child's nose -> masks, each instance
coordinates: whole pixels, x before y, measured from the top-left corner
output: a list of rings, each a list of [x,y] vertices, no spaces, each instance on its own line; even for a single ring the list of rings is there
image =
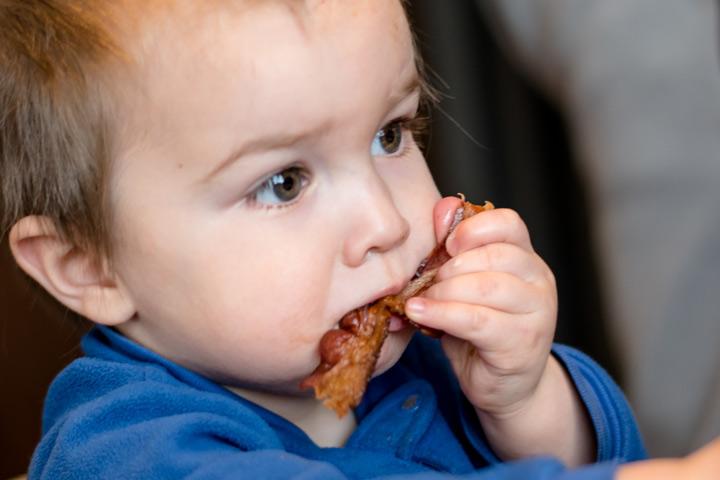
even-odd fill
[[[346,238],[343,250],[344,263],[352,268],[361,265],[370,253],[381,253],[391,250],[401,244],[407,239],[410,232],[410,226],[398,209],[387,186],[380,180],[376,179],[372,184],[372,188],[363,188],[359,194],[353,198],[356,202],[353,206],[350,221],[352,226]]]

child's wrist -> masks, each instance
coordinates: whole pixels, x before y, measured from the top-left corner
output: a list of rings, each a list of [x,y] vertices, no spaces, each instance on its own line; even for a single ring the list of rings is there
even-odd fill
[[[475,408],[481,423],[484,428],[502,429],[505,426],[520,422],[524,422],[524,419],[541,409],[540,404],[544,402],[544,396],[548,391],[552,391],[553,384],[557,382],[553,377],[551,362],[555,361],[548,355],[543,372],[536,384],[529,394],[520,399],[496,407],[485,409],[478,407]]]
[[[496,454],[504,460],[513,460],[530,456],[549,455],[558,457],[569,466],[574,466],[589,462],[594,458],[594,444],[592,428],[572,383],[563,368],[553,356],[549,355],[545,368],[534,391],[521,402],[509,405],[505,409],[489,412],[476,408],[477,414],[486,436]]]

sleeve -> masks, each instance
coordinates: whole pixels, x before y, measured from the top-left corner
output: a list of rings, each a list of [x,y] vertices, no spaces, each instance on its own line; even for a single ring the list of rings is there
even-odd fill
[[[554,345],[553,353],[569,373],[586,408],[595,429],[597,444],[597,461],[614,460],[625,462],[646,459],[647,455],[635,418],[627,400],[622,392],[603,369],[587,356],[576,350],[562,345]]]
[[[647,455],[631,408],[619,388],[605,371],[589,357],[573,348],[557,344],[553,345],[552,353],[569,374],[587,410],[595,431],[597,443],[596,463],[578,469],[568,470],[558,461],[550,458],[532,459],[516,462],[503,463],[494,453],[485,437],[473,407],[463,395],[451,367],[437,341],[416,335],[401,361],[407,370],[431,383],[437,394],[439,407],[447,421],[466,445],[467,450],[477,468],[494,476],[488,477],[499,479],[526,478],[578,480],[612,479],[620,463],[645,459]]]
[[[554,344],[552,352],[569,374],[584,405],[594,428],[597,448],[596,460],[600,465],[604,462],[616,464],[645,459],[647,455],[635,418],[625,397],[619,388],[600,366],[584,354],[570,347]],[[460,409],[463,428],[470,442],[479,454],[491,464],[497,464],[502,462],[493,452],[483,434],[482,429],[471,405],[463,397]]]

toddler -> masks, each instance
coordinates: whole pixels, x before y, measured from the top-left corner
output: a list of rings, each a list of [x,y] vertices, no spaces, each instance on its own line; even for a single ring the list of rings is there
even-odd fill
[[[394,320],[362,404],[341,419],[297,386],[318,365],[318,341],[349,311],[400,290],[411,278],[420,262],[445,235],[460,199],[440,198],[414,137],[428,93],[400,0],[153,0],[2,0],[0,8],[0,177],[11,250],[19,266],[60,303],[96,325],[83,340],[84,357],[69,365],[52,384],[45,404],[42,439],[32,459],[29,478],[360,478],[399,475],[433,478],[451,474],[493,478],[611,478],[621,462],[644,458],[644,450],[629,407],[615,385],[594,362],[570,348],[552,345],[556,313],[556,291],[551,271],[533,251],[526,227],[514,212],[500,208],[462,221],[446,242],[453,259],[441,268],[436,286],[406,304],[408,316],[418,324],[446,332],[440,342],[416,335],[406,323]]]

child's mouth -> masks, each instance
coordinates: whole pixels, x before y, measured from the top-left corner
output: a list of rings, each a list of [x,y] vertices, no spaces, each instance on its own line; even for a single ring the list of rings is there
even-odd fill
[[[443,241],[438,243],[417,269],[414,278],[406,285],[396,285],[381,293],[382,297],[348,313],[341,319],[338,328],[326,332],[321,339],[319,348],[321,361],[313,373],[302,381],[301,388],[315,388],[316,397],[324,400],[325,405],[333,409],[341,416],[359,403],[376,364],[385,339],[390,332],[397,332],[405,328],[409,322],[405,317],[404,304],[411,297],[420,295],[433,285],[437,271],[451,258]],[[450,232],[464,219],[494,207],[488,202],[481,207],[467,202],[463,202],[462,206],[455,211],[453,222],[449,228]],[[442,336],[441,331],[416,325],[422,332],[432,336]]]

